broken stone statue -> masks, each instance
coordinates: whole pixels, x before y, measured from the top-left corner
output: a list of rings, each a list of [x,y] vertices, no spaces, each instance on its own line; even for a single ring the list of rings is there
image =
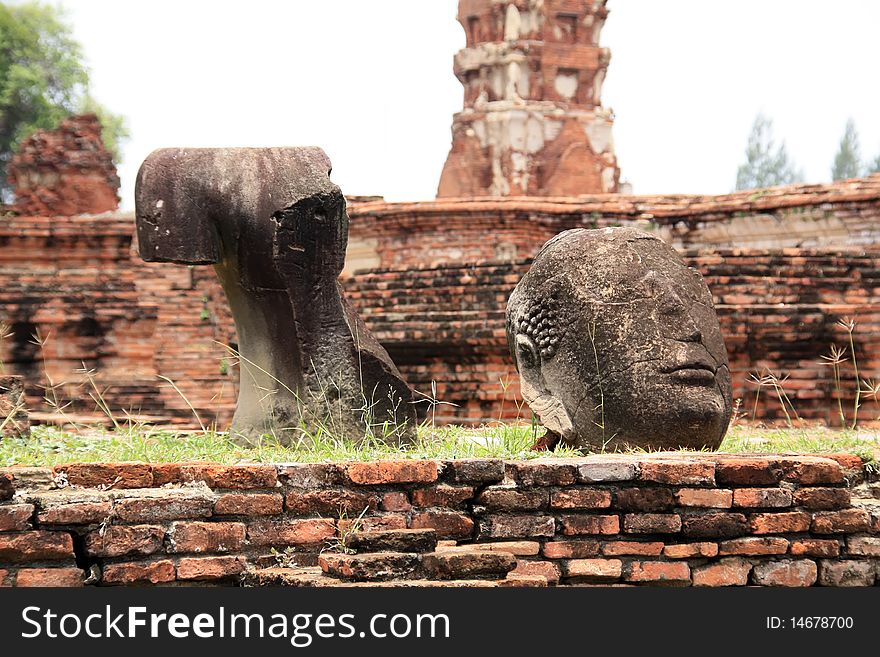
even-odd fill
[[[539,444],[549,448],[561,440],[569,446],[591,450],[717,448],[725,435],[731,415],[732,388],[726,352],[710,292],[701,275],[660,238],[631,228],[566,230],[546,243],[511,295],[507,309],[507,337],[520,377],[522,395],[549,432]]]
[[[198,265],[213,264],[231,307],[237,333],[240,389],[230,434],[252,444],[268,433],[288,444],[317,431],[359,440],[369,434],[396,444],[410,442],[415,430],[413,395],[390,358],[345,299],[337,280],[344,264],[349,222],[343,194],[330,180],[331,163],[322,149],[311,147],[286,148],[159,149],[148,156],[140,168],[136,185],[136,212],[139,249],[143,260]]]

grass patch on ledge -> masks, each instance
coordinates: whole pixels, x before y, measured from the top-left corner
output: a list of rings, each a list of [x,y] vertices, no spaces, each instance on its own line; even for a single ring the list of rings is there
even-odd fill
[[[359,445],[351,441],[321,440],[295,447],[285,447],[271,441],[259,447],[247,448],[238,446],[223,433],[207,431],[183,433],[145,428],[70,432],[47,426],[34,426],[30,438],[0,438],[0,466],[22,465],[47,466],[71,462],[139,461],[152,463],[194,461],[208,461],[228,464],[253,463],[313,462],[402,458],[450,459],[476,457],[489,457],[513,459],[578,456],[583,453],[570,449],[559,449],[552,453],[528,451],[542,430],[527,426],[500,425],[479,428],[452,426],[420,429],[418,443],[402,450],[377,442],[366,442]],[[880,455],[880,431],[845,431],[822,428],[764,429],[736,426],[729,431],[718,452],[733,453],[853,453],[873,463]]]

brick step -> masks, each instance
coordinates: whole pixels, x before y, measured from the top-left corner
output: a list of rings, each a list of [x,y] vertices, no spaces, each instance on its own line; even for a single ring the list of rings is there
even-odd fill
[[[509,552],[477,550],[468,551],[447,551],[435,552],[422,555],[421,562],[422,572],[431,579],[463,579],[497,577],[503,577],[516,567],[517,559]]]
[[[359,582],[346,581],[325,575],[319,567],[294,569],[288,568],[274,567],[264,569],[248,571],[241,576],[241,584],[246,587],[261,587],[266,586],[316,588],[332,587],[355,588],[446,588],[547,587],[547,577],[533,575],[520,575],[510,574],[506,578],[494,580],[482,579],[432,580],[423,579]]]
[[[437,545],[437,538],[435,529],[400,529],[396,530],[373,530],[356,532],[345,537],[344,546],[360,553],[391,552],[418,553],[433,552]]]
[[[419,567],[419,555],[414,553],[386,552],[378,552],[366,554],[323,553],[319,557],[319,566],[324,573],[340,579],[359,581],[381,581],[394,579],[415,578]]]

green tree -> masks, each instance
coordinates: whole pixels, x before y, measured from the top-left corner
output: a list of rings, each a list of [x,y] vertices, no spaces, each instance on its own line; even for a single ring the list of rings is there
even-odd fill
[[[838,151],[835,157],[831,171],[832,175],[832,180],[837,181],[857,177],[861,175],[862,171],[862,166],[860,158],[860,152],[858,136],[853,119],[848,119],[846,123],[845,130],[840,142]]]
[[[104,141],[118,164],[120,157],[119,145],[128,135],[124,119],[107,111],[89,94],[89,72],[83,62],[82,48],[75,39],[62,11],[58,8],[34,2],[14,5],[0,3],[0,198],[9,199],[11,191],[7,181],[7,165],[22,139],[38,129],[53,129],[65,118],[74,113],[95,112],[102,121]]]
[[[868,164],[867,170],[867,174],[880,173],[880,154],[878,154],[874,161]]]
[[[746,162],[737,169],[736,190],[742,190],[797,183],[803,181],[803,175],[789,159],[784,142],[776,147],[773,135],[772,121],[759,112],[755,119],[746,149]]]

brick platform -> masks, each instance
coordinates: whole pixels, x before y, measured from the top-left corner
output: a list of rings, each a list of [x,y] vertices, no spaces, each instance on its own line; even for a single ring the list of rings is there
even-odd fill
[[[412,460],[352,463],[221,466],[216,464],[74,464],[48,468],[7,468],[0,471],[0,581],[10,586],[175,584],[336,585],[327,579],[372,581],[381,586],[395,585],[398,576],[373,576],[391,564],[410,587],[441,579],[445,586],[615,584],[697,586],[871,586],[880,580],[880,488],[855,456],[660,454],[633,456],[614,455],[520,461],[473,459],[450,461]],[[364,552],[399,555],[376,566],[377,556],[352,562],[336,551],[341,543]],[[418,544],[393,532],[404,529],[430,529],[441,542],[436,548],[420,531]],[[497,552],[516,557],[515,569],[505,577],[508,556],[487,557],[476,554]],[[365,508],[359,538],[351,539],[352,522]],[[279,569],[272,549],[285,553],[286,568]]]

